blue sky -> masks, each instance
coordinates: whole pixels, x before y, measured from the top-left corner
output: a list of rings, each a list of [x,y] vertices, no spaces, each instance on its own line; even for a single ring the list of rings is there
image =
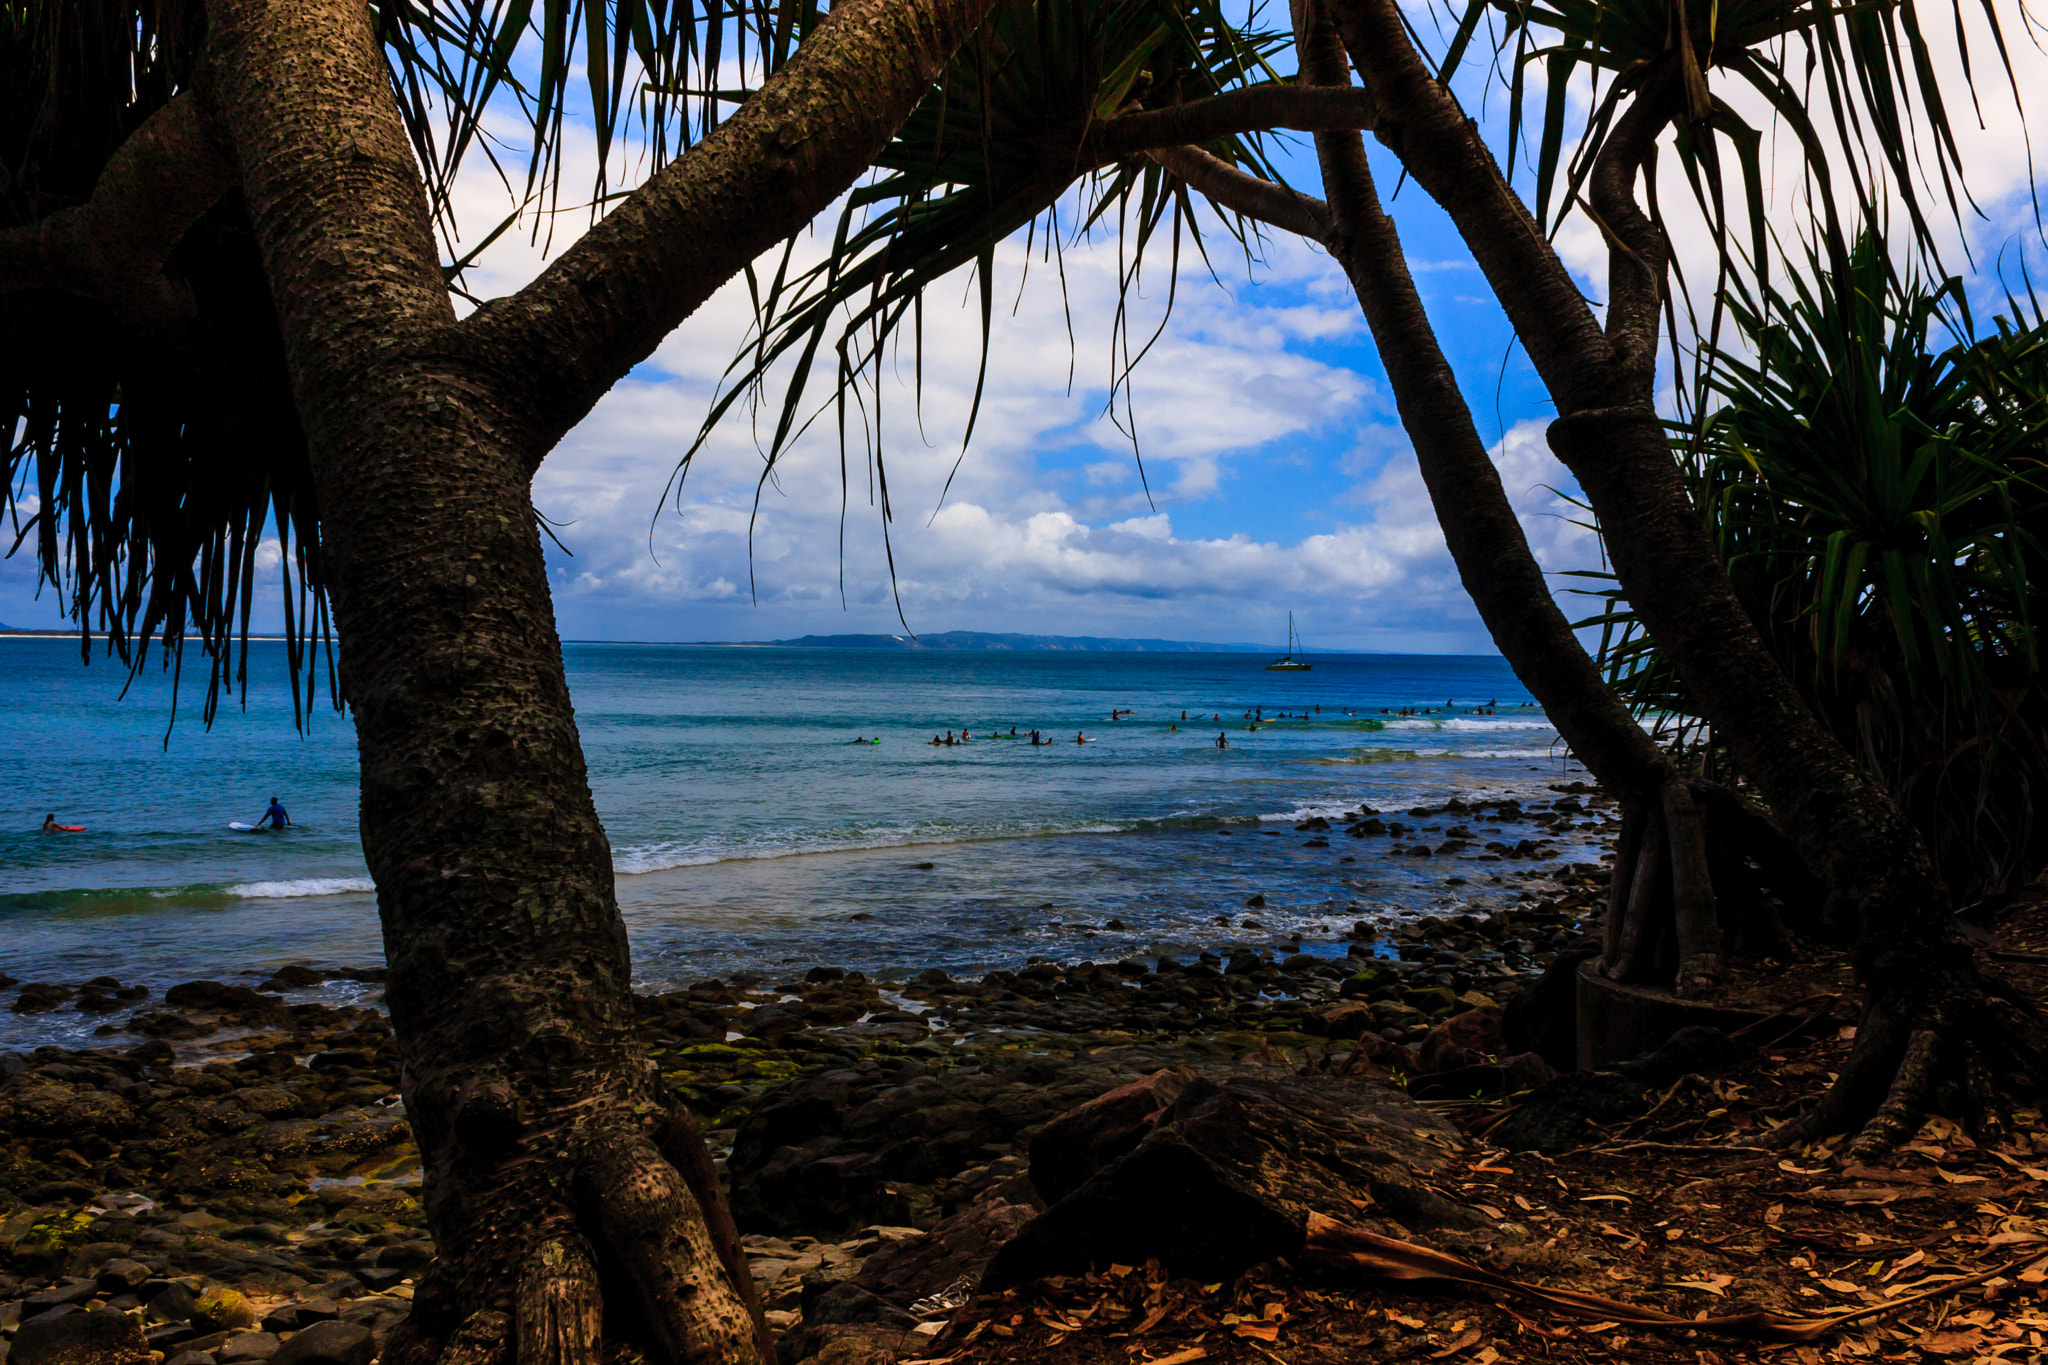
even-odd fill
[[[1105,417],[1115,244],[1103,238],[1067,247],[1065,311],[1053,269],[1036,264],[1020,292],[1021,242],[999,258],[996,296],[1017,306],[997,319],[990,382],[976,437],[941,508],[939,491],[958,453],[980,336],[964,273],[928,295],[922,435],[912,420],[909,355],[884,379],[897,589],[910,627],[1279,642],[1291,609],[1311,648],[1491,652],[1438,535],[1376,353],[1343,276],[1317,248],[1279,237],[1249,267],[1220,232],[1211,247],[1220,287],[1194,258],[1184,262],[1175,317],[1134,379],[1133,402],[1153,497],[1142,496],[1128,439]],[[745,293],[735,284],[681,326],[545,463],[534,494],[572,554],[550,551],[559,626],[568,639],[776,639],[808,633],[900,631],[877,518],[857,470],[841,558],[839,456],[827,422],[794,449],[753,514],[759,455],[743,414],[720,427],[676,499],[657,512],[658,499],[747,329]],[[1392,204],[1427,304],[1540,559],[1552,572],[1597,567],[1598,546],[1557,491],[1572,487],[1541,441],[1550,405],[1464,248],[1434,205],[1411,183]],[[1987,129],[1959,128],[1985,216],[1966,235],[1982,260],[2031,233],[2017,116],[1986,100]],[[24,555],[0,564],[0,620],[19,627],[60,624],[55,595],[37,595]],[[544,257],[511,233],[485,254],[470,286],[485,295],[518,287]],[[472,233],[496,223],[508,209],[504,188],[482,168],[466,178],[459,203]],[[1597,234],[1577,219],[1560,232],[1560,250],[1597,302],[1602,262]],[[1496,141],[1505,131],[1498,85],[1462,91]],[[1803,207],[1796,175],[1774,189],[1774,221],[1795,222]],[[1678,223],[1680,256],[1703,263],[1712,248],[1702,226]],[[1281,162],[1303,188],[1316,188],[1304,139]],[[1373,149],[1383,194],[1398,181],[1397,167]],[[2020,49],[2023,74],[2048,67],[2038,50]],[[1165,280],[1155,277],[1144,292],[1156,308]],[[558,248],[581,224],[557,222]]]

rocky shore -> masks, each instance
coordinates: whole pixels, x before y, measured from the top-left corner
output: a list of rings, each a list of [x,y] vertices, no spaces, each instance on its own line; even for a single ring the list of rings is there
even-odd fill
[[[711,980],[637,1000],[648,1044],[667,1081],[699,1115],[719,1157],[787,1361],[847,1336],[915,1338],[967,1295],[993,1255],[1047,1204],[1048,1126],[1111,1093],[1152,1096],[1160,1074],[1227,1087],[1254,1076],[1340,1075],[1396,1081],[1415,1099],[1459,1100],[1538,1085],[1553,1074],[1543,1056],[1543,990],[1524,990],[1557,960],[1574,961],[1606,902],[1603,868],[1545,858],[1550,830],[1602,825],[1602,799],[1576,784],[1544,807],[1460,805],[1305,822],[1294,834],[1310,844],[1348,834],[1389,856],[1442,857],[1488,911],[1391,925],[1332,922],[1328,939],[1274,939],[1262,932],[1256,895],[1199,955],[1072,963],[1028,960],[968,982],[935,970],[889,982],[824,964],[790,977]],[[0,1056],[0,1365],[77,1365],[157,1358],[171,1365],[366,1363],[407,1310],[414,1279],[434,1257],[417,1197],[420,1168],[397,1092],[395,1043],[373,997],[380,970],[289,967],[260,978],[182,983],[152,1003],[118,980],[15,983],[13,1010],[106,1013],[99,1047]],[[321,1003],[337,981],[368,991],[360,1004]],[[1512,822],[1529,837],[1485,839]]]

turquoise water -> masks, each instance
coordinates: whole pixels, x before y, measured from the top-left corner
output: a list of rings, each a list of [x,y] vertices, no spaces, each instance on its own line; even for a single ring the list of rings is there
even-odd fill
[[[1389,811],[1454,795],[1545,795],[1546,784],[1583,777],[1502,660],[1481,657],[1319,656],[1310,674],[1266,673],[1264,656],[1196,654],[918,653],[590,644],[567,648],[568,674],[643,984],[825,961],[868,970],[983,970],[1034,955],[1101,957],[1208,945],[1254,891],[1267,896],[1259,932],[1327,939],[1358,918],[1387,918],[1458,905],[1473,888],[1446,882],[1467,865],[1372,856],[1377,840],[1306,849],[1290,823],[1367,804]],[[0,970],[22,979],[74,982],[102,973],[154,986],[299,961],[343,966],[381,960],[374,900],[357,841],[354,739],[346,717],[319,712],[304,737],[293,730],[278,644],[255,644],[249,704],[201,728],[193,689],[166,744],[170,681],[152,670],[120,698],[123,672],[103,659],[82,668],[72,641],[0,638]],[[51,1036],[101,1021],[62,1011],[29,1019],[0,1014],[0,1039]],[[254,821],[275,793],[304,827],[283,835],[231,833],[228,821]],[[1045,748],[982,736],[1014,726],[1058,738]],[[50,837],[35,832],[48,811],[86,832]],[[977,737],[950,749],[925,742],[948,729]],[[1268,719],[1254,732],[1242,713],[1262,705]]]

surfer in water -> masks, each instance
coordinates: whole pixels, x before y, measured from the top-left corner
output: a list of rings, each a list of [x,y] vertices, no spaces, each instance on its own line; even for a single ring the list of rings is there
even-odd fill
[[[45,820],[40,827],[40,832],[47,834],[70,832],[79,832],[83,830],[84,826],[74,826],[62,825],[57,822],[53,811],[46,814]]]
[[[292,822],[288,812],[280,803],[277,797],[273,795],[270,799],[269,807],[256,824],[260,828],[267,820],[272,830],[282,830],[291,826]]]
[[[1220,750],[1227,749],[1230,747],[1226,733],[1219,732],[1214,746]]]

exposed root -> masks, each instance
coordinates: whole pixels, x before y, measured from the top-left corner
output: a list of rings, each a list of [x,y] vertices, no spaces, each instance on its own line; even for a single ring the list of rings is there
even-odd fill
[[[1911,1031],[1903,1057],[1884,1101],[1847,1149],[1849,1157],[1861,1161],[1875,1159],[1910,1138],[1917,1131],[1926,1114],[1929,1098],[1936,1083],[1936,1067],[1942,1051],[1941,1036],[1930,1028]]]
[[[517,1358],[522,1365],[598,1365],[603,1334],[603,1304],[596,1264],[586,1240],[574,1233],[542,1242],[525,1266],[518,1292],[516,1323]]]
[[[1704,822],[1685,781],[1675,778],[1665,782],[1661,798],[1669,846],[1671,892],[1678,961],[1675,977],[1676,992],[1681,996],[1712,995],[1722,974],[1722,937],[1710,872]]]
[[[640,1326],[659,1357],[679,1363],[728,1365],[736,1343],[757,1340],[757,1323],[725,1272],[700,1205],[681,1174],[665,1160],[650,1139],[633,1134],[607,1141],[583,1164],[580,1202],[594,1213],[606,1246],[635,1288],[643,1317]]]

